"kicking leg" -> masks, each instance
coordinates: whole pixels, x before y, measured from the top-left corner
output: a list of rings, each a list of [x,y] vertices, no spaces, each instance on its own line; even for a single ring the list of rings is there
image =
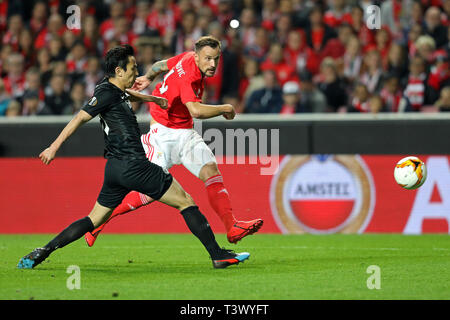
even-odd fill
[[[92,231],[95,227],[99,226],[107,220],[113,211],[113,209],[105,207],[96,202],[90,214],[87,216],[74,222],[66,228],[42,248],[37,248],[27,255],[20,259],[17,267],[23,269],[30,269],[35,267],[41,263],[54,251],[67,245],[83,236],[87,232]]]
[[[227,231],[227,237],[229,242],[236,243],[243,238],[256,232],[260,229],[263,223],[263,219],[257,219],[249,221],[237,221],[233,215],[231,203],[228,193],[224,185],[222,176],[215,162],[210,162],[203,166],[200,171],[199,177],[205,184],[210,204],[224,224]]]
[[[220,247],[216,241],[214,234],[207,220],[196,205],[190,195],[185,192],[175,179],[173,179],[173,183],[164,195],[158,200],[179,210],[183,217],[190,231],[197,237],[207,250],[213,262],[214,268],[224,268],[230,265],[237,264],[249,258],[249,253],[241,253],[237,254],[229,250],[226,250]]]
[[[107,221],[101,225],[91,232],[87,232],[85,235],[85,240],[89,247],[93,246],[96,240],[100,233],[109,221],[118,216],[135,210],[150,203],[154,201],[153,199],[148,196],[138,192],[132,191],[126,195],[121,204],[117,207],[115,209]]]

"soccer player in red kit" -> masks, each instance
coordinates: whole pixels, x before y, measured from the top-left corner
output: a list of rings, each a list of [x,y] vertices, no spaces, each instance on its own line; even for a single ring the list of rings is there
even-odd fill
[[[228,192],[224,185],[222,176],[218,168],[215,156],[199,134],[193,128],[193,118],[200,119],[205,119],[222,116],[231,121],[235,116],[235,109],[231,104],[215,105],[203,104],[201,100],[204,88],[204,78],[214,76],[217,67],[221,52],[220,42],[212,36],[206,36],[199,39],[195,44],[195,51],[186,52],[166,60],[156,62],[144,76],[138,77],[132,89],[128,93],[145,101],[144,95],[137,92],[146,88],[159,74],[166,72],[162,83],[158,83],[151,95],[168,99],[168,107],[165,111],[149,102],[150,112],[152,117],[149,133],[142,136],[141,140],[149,160],[167,170],[176,164],[181,164],[204,182],[210,204],[222,221],[227,231],[228,242],[236,243],[244,237],[258,231],[264,222],[261,218],[250,221],[237,221],[233,215],[231,203]],[[146,195],[133,191],[128,194],[106,223],[95,230],[86,234],[85,238],[88,245],[92,246],[105,224],[115,217],[133,210],[150,203],[151,199]]]

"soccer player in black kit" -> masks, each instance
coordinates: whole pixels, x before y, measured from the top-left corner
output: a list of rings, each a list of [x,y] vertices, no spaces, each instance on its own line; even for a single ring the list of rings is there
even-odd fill
[[[208,252],[212,260],[214,268],[222,268],[242,262],[250,257],[248,253],[237,253],[219,247],[207,220],[199,210],[192,199],[171,175],[160,167],[148,161],[140,140],[141,135],[135,115],[131,107],[130,99],[135,99],[125,92],[127,88],[131,88],[138,74],[133,48],[127,44],[112,49],[107,52],[105,59],[106,76],[96,87],[93,96],[88,103],[66,126],[54,142],[38,156],[46,166],[55,158],[56,153],[65,140],[71,136],[81,125],[99,115],[104,133],[106,162],[103,186],[92,210],[89,215],[74,222],[43,247],[37,248],[19,260],[17,268],[30,269],[35,267],[45,260],[54,250],[61,248],[83,236],[86,232],[90,232],[102,224],[109,218],[115,207],[119,205],[126,194],[133,190],[143,193],[154,199],[173,207],[180,211],[189,229],[201,242]],[[147,101],[156,102],[161,108],[167,108],[167,99],[150,96],[146,96]]]

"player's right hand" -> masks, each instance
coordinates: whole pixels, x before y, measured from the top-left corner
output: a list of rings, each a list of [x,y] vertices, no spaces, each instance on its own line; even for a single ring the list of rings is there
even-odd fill
[[[227,111],[223,113],[223,117],[228,120],[230,120],[234,119],[236,114],[235,110],[233,106],[229,104],[230,105],[227,105],[229,111]]]
[[[49,147],[50,148],[46,148],[43,152],[40,153],[39,157],[42,162],[47,165],[55,158],[56,152],[52,149]]]
[[[148,87],[150,85],[151,81],[144,75],[144,76],[137,77],[131,89],[137,91],[141,91]]]
[[[160,108],[164,109],[164,110],[168,108],[168,100],[164,98],[160,97],[154,97],[154,101],[153,102],[160,106]]]

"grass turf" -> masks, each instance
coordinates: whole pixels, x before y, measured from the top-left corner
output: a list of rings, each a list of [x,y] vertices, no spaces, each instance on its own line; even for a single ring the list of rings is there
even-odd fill
[[[87,248],[83,238],[55,252],[34,270],[18,270],[16,266],[20,258],[35,248],[48,242],[54,235],[0,235],[0,299],[153,299],[176,300],[181,299],[196,300],[200,299],[247,300],[273,299],[277,300],[318,299],[450,299],[450,239],[448,235],[427,235],[415,236],[393,235],[284,235],[258,234],[245,239],[237,245],[225,245],[237,252],[247,251],[251,253],[250,260],[240,265],[218,270],[214,269],[206,252],[191,234],[159,234],[121,235],[103,234],[93,248]],[[68,290],[66,283],[71,274],[65,272],[71,265],[77,265],[80,269],[81,289]],[[381,289],[368,289],[367,280],[371,275],[366,272],[370,265],[380,266]],[[220,244],[227,244],[224,234],[218,234],[217,239]]]

